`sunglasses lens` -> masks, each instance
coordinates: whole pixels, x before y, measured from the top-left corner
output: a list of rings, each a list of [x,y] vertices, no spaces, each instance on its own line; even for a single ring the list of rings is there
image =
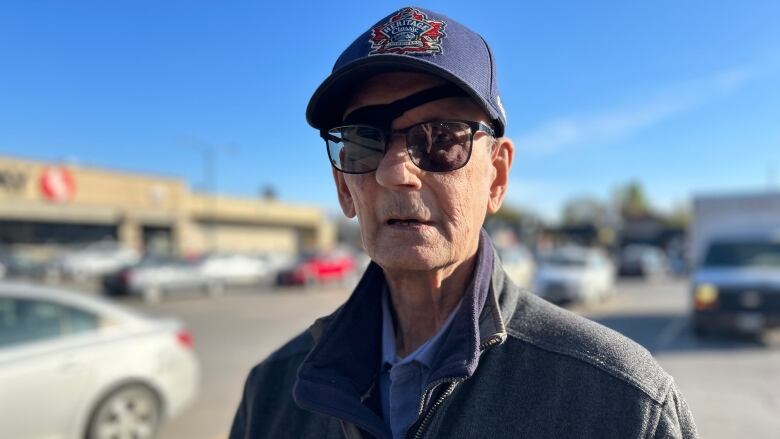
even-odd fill
[[[451,171],[463,167],[469,159],[471,146],[471,130],[468,124],[460,122],[432,122],[418,125],[409,131],[407,135],[408,147],[414,163],[422,169],[433,172],[442,172]]]
[[[330,160],[334,167],[341,171],[349,173],[366,173],[376,170],[384,154],[385,146],[384,134],[376,128],[365,126],[346,126],[335,128],[330,130],[326,139]]]

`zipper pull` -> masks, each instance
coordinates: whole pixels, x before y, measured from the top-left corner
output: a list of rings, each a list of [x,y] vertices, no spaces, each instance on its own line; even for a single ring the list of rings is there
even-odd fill
[[[434,404],[430,406],[425,415],[419,423],[413,436],[407,433],[407,438],[420,439],[424,433],[426,427],[427,427],[435,412],[454,391],[458,384],[459,384],[464,380],[455,380],[450,382],[447,387],[436,400]],[[413,430],[410,428],[409,433]]]

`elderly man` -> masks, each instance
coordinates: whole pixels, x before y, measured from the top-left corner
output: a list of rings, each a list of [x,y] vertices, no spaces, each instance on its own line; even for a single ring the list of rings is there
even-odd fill
[[[372,261],[348,301],[330,316],[324,317],[252,370],[231,431],[231,438],[470,438],[583,438],[696,437],[692,416],[675,384],[643,348],[612,331],[549,304],[516,287],[507,279],[486,233],[481,228],[486,215],[498,210],[506,193],[514,152],[513,142],[504,135],[506,120],[498,93],[493,55],[483,38],[445,16],[419,8],[404,8],[379,21],[350,45],[310,101],[306,118],[324,137],[341,207],[346,216],[359,219],[364,247]]]

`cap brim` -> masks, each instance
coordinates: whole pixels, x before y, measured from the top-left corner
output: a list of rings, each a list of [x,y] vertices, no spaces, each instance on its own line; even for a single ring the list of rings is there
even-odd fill
[[[360,59],[346,66],[331,74],[317,89],[310,100],[306,112],[307,122],[313,127],[319,130],[331,128],[341,123],[343,119],[343,114],[351,97],[351,92],[358,83],[382,73],[401,71],[428,73],[442,78],[459,86],[482,107],[493,121],[500,123],[500,117],[490,104],[472,90],[467,84],[445,68],[422,59],[403,55],[383,54]],[[496,127],[499,131],[503,131],[502,127]]]

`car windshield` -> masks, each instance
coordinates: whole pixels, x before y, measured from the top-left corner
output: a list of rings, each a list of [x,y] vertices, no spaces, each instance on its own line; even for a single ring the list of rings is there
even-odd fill
[[[712,244],[709,248],[704,262],[704,266],[711,267],[769,267],[780,268],[780,242],[722,242]]]

